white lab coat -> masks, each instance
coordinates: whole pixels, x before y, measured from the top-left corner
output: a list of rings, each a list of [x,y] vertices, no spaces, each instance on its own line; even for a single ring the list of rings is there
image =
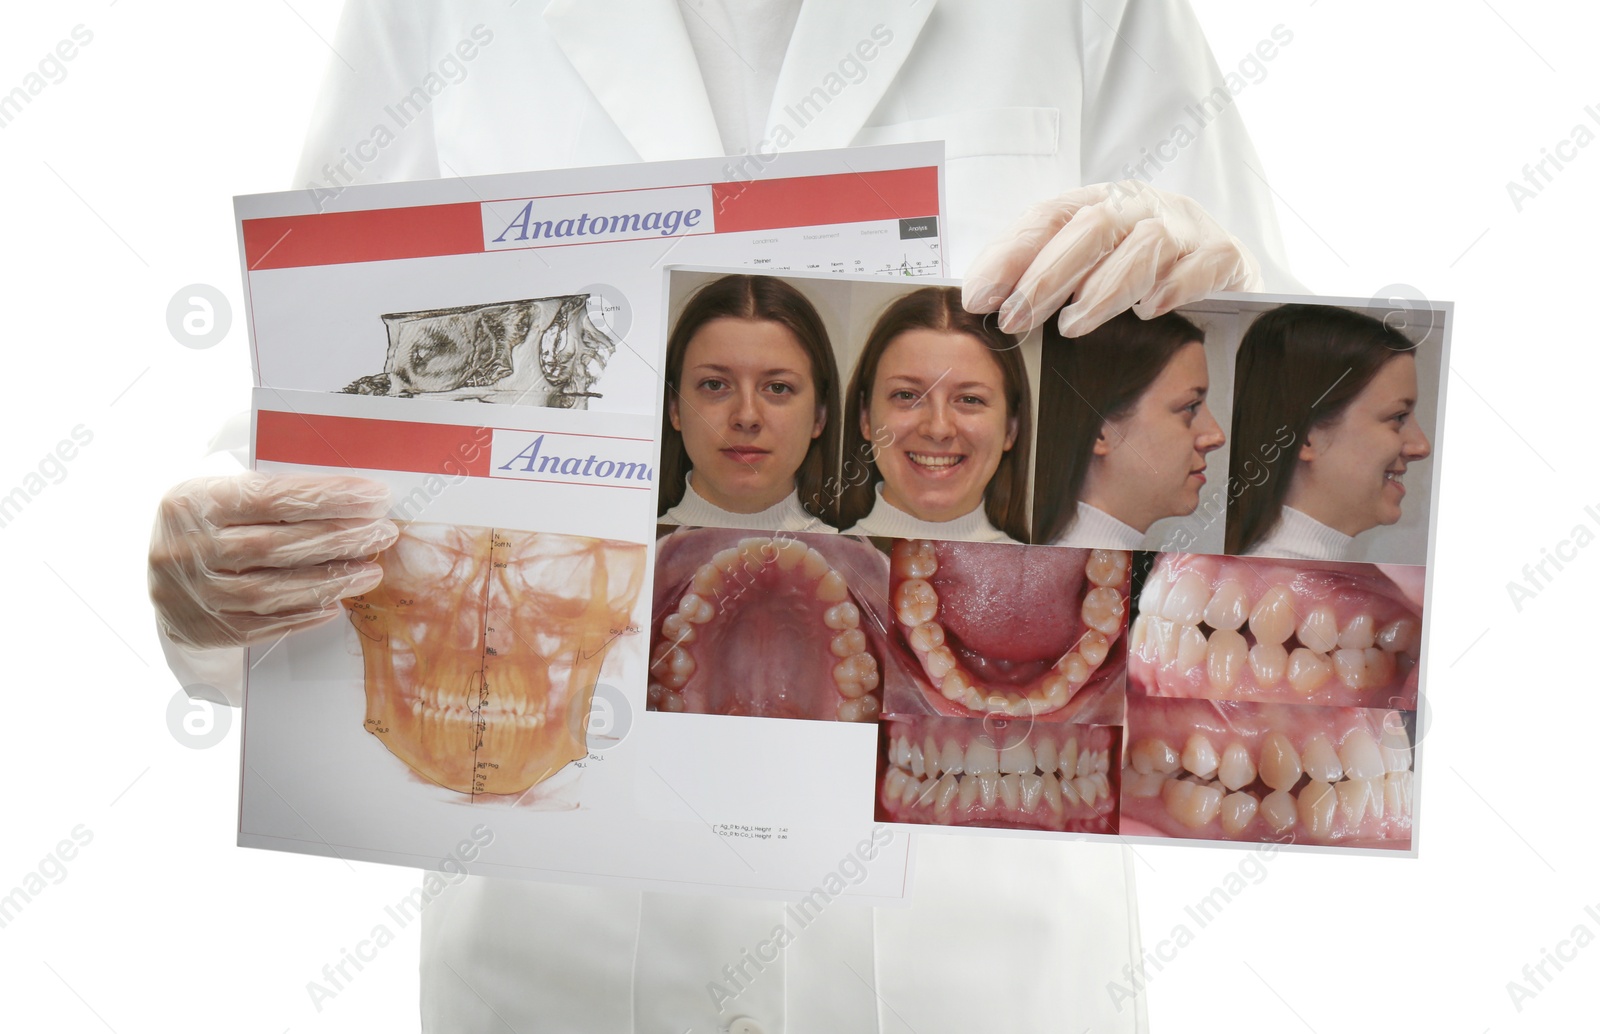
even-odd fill
[[[714,1008],[708,986],[770,935],[783,916],[780,904],[471,879],[448,891],[425,914],[422,973],[423,1019],[428,1031],[791,1032],[1131,1031],[1144,1029],[1143,1000],[1125,997],[1140,953],[1129,852],[1115,844],[924,835],[920,842],[913,905],[874,910],[838,904],[805,930],[725,1009]],[[1223,83],[1185,0],[1045,0],[1028,4],[975,0],[807,0],[797,22],[767,123],[766,152],[943,138],[948,163],[946,228],[952,269],[958,272],[1026,206],[1075,185],[1120,178],[1171,135],[1188,105]],[[548,4],[476,0],[403,4],[351,0],[333,45],[337,53],[294,186],[328,190],[347,182],[444,177],[714,155],[724,152],[676,0],[561,0]],[[1270,199],[1245,164],[1257,162],[1237,114],[1229,106],[1156,174],[1155,185],[1195,197],[1260,258],[1270,287],[1288,287]],[[419,86],[430,94],[424,113],[396,131],[389,109]],[[787,109],[816,87],[838,91],[803,127]],[[859,41],[878,43],[864,76],[839,66]],[[476,38],[470,62],[456,48]]]

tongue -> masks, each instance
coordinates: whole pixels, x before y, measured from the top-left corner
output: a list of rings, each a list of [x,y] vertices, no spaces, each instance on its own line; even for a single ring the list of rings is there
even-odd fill
[[[941,543],[938,547],[938,570],[931,580],[940,598],[939,623],[969,648],[997,661],[1054,661],[1073,645],[1082,630],[1079,608],[1086,551],[1049,546],[1020,547],[1010,544]]]

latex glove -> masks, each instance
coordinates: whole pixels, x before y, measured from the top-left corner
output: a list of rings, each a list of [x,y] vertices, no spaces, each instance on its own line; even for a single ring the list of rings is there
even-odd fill
[[[339,612],[338,600],[373,589],[381,581],[382,569],[369,558],[393,543],[398,533],[394,523],[384,518],[391,496],[386,485],[355,477],[288,474],[270,475],[253,472],[229,477],[198,478],[175,486],[161,501],[150,545],[149,587],[161,629],[174,643],[201,648],[235,646],[260,641],[332,618]]]
[[[1058,326],[1063,336],[1081,336],[1130,307],[1145,320],[1220,291],[1261,289],[1260,265],[1238,240],[1227,233],[1191,198],[1158,190],[1138,180],[1082,187],[1029,208],[1009,232],[983,249],[963,283],[963,306],[975,314],[999,310],[1001,331],[1021,334],[1036,328],[1072,297],[1072,304],[1061,310]]]

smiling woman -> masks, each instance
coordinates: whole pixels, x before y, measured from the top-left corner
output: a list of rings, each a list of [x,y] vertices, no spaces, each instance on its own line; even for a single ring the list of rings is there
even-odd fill
[[[1015,339],[962,309],[959,289],[927,287],[902,296],[884,311],[869,334],[847,390],[844,426],[846,456],[869,456],[870,477],[845,489],[840,520],[858,534],[978,541],[1027,541],[1026,490],[1031,422],[1028,376]]]
[[[1291,304],[1258,317],[1243,337],[1237,358],[1232,453],[1235,484],[1230,486],[1226,538],[1228,553],[1314,560],[1345,560],[1357,535],[1401,520],[1407,467],[1431,455],[1432,444],[1417,420],[1418,384],[1415,342],[1371,316],[1332,306]],[[1259,451],[1266,467],[1258,481],[1248,478]],[[1263,443],[1288,440],[1290,447],[1262,452]]]

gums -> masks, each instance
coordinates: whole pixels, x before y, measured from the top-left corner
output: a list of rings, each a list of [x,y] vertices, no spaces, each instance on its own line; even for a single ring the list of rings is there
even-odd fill
[[[885,670],[888,560],[865,541],[824,535],[768,534],[712,529],[681,529],[659,540],[647,705],[654,710],[749,716],[874,722],[882,710],[882,684],[895,675]]]

